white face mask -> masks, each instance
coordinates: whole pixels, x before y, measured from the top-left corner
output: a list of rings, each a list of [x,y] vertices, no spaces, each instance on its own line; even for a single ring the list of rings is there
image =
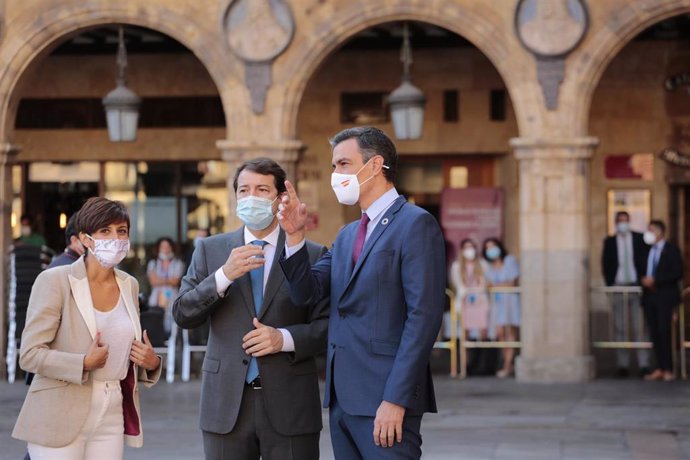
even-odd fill
[[[470,247],[462,250],[462,254],[465,259],[470,261],[475,259],[476,257],[476,251],[474,248]]]
[[[371,160],[368,160],[360,169],[356,174],[350,174],[332,173],[331,181],[331,185],[339,202],[345,205],[354,205],[359,201],[360,193],[360,187],[374,177],[373,175],[360,184],[357,176],[362,170]]]
[[[618,233],[623,234],[628,233],[630,230],[630,224],[627,222],[620,222],[616,224],[616,229]]]
[[[32,230],[31,226],[26,225],[22,225],[20,229],[21,235],[24,236],[29,236],[32,234]]]
[[[254,196],[249,196],[238,200],[236,210],[237,217],[251,230],[262,230],[270,226],[274,218],[273,205],[277,197],[273,200]]]
[[[655,244],[656,242],[656,235],[654,232],[650,231],[646,231],[643,235],[643,239],[646,244],[651,246]]]
[[[94,249],[89,249],[90,251],[98,261],[104,268],[113,268],[125,258],[129,250],[130,246],[129,239],[95,239],[89,235],[85,235],[94,242]]]
[[[163,261],[168,261],[172,259],[173,259],[173,253],[162,253],[162,252],[158,254],[158,259],[159,259]]]

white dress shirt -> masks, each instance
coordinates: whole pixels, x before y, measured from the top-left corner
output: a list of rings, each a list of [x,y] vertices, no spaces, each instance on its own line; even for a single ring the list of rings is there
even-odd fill
[[[266,243],[263,249],[265,262],[264,269],[263,288],[265,289],[274,259],[279,235],[280,227],[276,225],[276,228],[268,235],[262,239]],[[221,266],[215,273],[216,290],[221,298],[223,295],[233,282],[226,277]],[[294,340],[289,331],[283,328],[277,328],[283,336],[283,341],[282,352],[295,352]],[[259,239],[251,233],[251,232],[245,225],[244,230],[244,240],[245,244],[250,244],[251,242]]]
[[[636,283],[637,279],[637,275],[634,262],[634,252],[631,232],[626,232],[623,234],[617,233],[616,236],[618,263],[618,269],[616,274],[615,283],[619,285],[632,284]],[[627,260],[625,260],[625,255],[627,251]]]

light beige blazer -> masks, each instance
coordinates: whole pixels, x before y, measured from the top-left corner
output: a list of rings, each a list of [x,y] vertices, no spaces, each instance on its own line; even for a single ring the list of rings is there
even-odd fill
[[[22,369],[36,374],[30,387],[12,434],[14,438],[49,447],[62,447],[69,444],[76,438],[88,415],[91,401],[92,381],[90,372],[83,370],[83,359],[96,333],[96,323],[85,263],[83,257],[70,265],[56,267],[42,272],[37,278],[33,286],[28,307],[26,324],[22,336],[19,362]],[[126,444],[139,448],[143,443],[139,400],[136,382],[140,379],[148,388],[156,383],[160,376],[161,366],[151,372],[131,364],[127,379],[123,380],[122,384],[125,424],[131,427],[125,431]],[[134,328],[137,341],[142,339],[138,305],[138,282],[132,276],[115,269],[116,279]]]

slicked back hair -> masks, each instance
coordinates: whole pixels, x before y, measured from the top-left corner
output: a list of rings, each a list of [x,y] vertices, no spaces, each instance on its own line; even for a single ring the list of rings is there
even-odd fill
[[[349,139],[356,139],[360,151],[363,157],[363,163],[365,163],[378,154],[383,157],[385,168],[383,168],[383,174],[387,181],[391,183],[395,183],[397,177],[398,161],[398,156],[396,148],[393,142],[384,132],[377,128],[372,126],[363,126],[359,127],[348,128],[339,132],[329,141],[332,148]]]
[[[245,161],[237,170],[234,177],[233,184],[234,191],[237,192],[238,186],[238,179],[241,172],[246,170],[263,175],[272,175],[274,179],[274,183],[279,195],[286,192],[285,182],[286,178],[286,172],[277,162],[269,158],[261,157]]]

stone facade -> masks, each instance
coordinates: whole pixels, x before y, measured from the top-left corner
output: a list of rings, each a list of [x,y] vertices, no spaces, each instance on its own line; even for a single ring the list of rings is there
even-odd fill
[[[294,30],[287,47],[267,62],[271,73],[262,111],[258,111],[246,83],[247,62],[234,53],[222,22],[231,1],[195,0],[77,0],[6,0],[0,10],[0,232],[3,254],[10,241],[10,164],[40,159],[47,146],[57,145],[57,158],[67,159],[75,133],[23,133],[14,128],[19,100],[27,94],[52,96],[86,89],[99,98],[112,83],[105,58],[91,62],[92,70],[103,75],[98,81],[80,82],[78,74],[68,77],[46,70],[70,66],[47,55],[65,38],[94,27],[118,23],[136,25],[160,31],[186,46],[198,60],[183,63],[187,72],[176,72],[172,63],[160,58],[161,77],[157,80],[140,79],[143,94],[154,95],[164,86],[166,95],[181,91],[220,96],[225,113],[226,129],[154,131],[143,134],[139,151],[109,145],[93,133],[86,143],[107,158],[154,159],[185,158],[180,146],[193,147],[200,157],[226,160],[231,172],[242,159],[264,154],[277,159],[297,178],[301,169],[314,171],[319,187],[326,188],[329,162],[326,138],[341,126],[337,123],[319,123],[319,115],[333,109],[322,101],[338,94],[331,88],[365,88],[375,78],[379,90],[397,86],[396,52],[375,60],[390,60],[389,71],[368,75],[366,67],[339,81],[336,69],[351,68],[355,55],[334,52],[356,33],[385,22],[405,20],[432,23],[462,36],[474,45],[461,56],[450,53],[442,59],[420,52],[412,74],[425,75],[425,69],[439,66],[420,80],[419,86],[430,88],[430,114],[450,76],[475,72],[480,78],[467,82],[455,79],[452,87],[466,86],[469,107],[473,107],[472,91],[504,86],[510,97],[509,117],[505,124],[473,123],[476,111],[469,111],[462,127],[472,141],[460,149],[453,147],[454,129],[427,121],[423,140],[399,143],[401,154],[446,153],[504,154],[496,164],[497,183],[509,189],[506,224],[509,244],[521,255],[524,315],[522,352],[516,372],[522,381],[582,381],[594,376],[588,343],[589,283],[597,283],[600,240],[606,231],[602,193],[614,184],[601,178],[603,153],[653,151],[668,141],[672,128],[669,117],[650,131],[647,111],[664,103],[649,81],[646,86],[631,80],[629,64],[640,54],[655,57],[655,50],[622,49],[642,30],[667,18],[690,12],[690,0],[601,0],[585,2],[587,22],[583,38],[565,53],[545,57],[559,60],[562,71],[557,83],[557,103],[546,101],[554,91],[544,91],[543,56],[532,51],[549,50],[548,20],[528,40],[529,50],[516,34],[516,8],[524,3],[544,6],[544,0],[525,1],[509,0],[289,0]],[[619,100],[631,96],[642,105],[628,107],[628,113],[638,113],[637,125],[621,121],[620,132],[630,131],[624,142],[607,120]],[[335,211],[315,238],[329,242],[346,217]],[[668,193],[662,190],[654,195],[653,217],[669,218]],[[656,162],[654,182],[639,185],[651,188],[663,183],[664,166]],[[324,193],[317,206],[329,210],[336,202]],[[5,279],[5,264],[0,264],[0,279]],[[0,294],[4,299],[6,286],[0,283]]]

